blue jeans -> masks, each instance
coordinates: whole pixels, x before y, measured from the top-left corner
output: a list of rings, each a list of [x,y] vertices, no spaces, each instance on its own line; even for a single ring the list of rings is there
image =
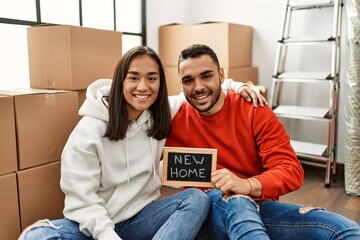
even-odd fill
[[[144,240],[155,239],[179,239],[187,240],[194,239],[206,217],[207,217],[210,206],[210,201],[206,194],[200,190],[196,189],[187,189],[165,199],[155,201],[149,204],[133,217],[125,221],[115,224],[115,230],[120,237],[125,240],[128,239]],[[50,226],[43,226],[31,227],[29,231],[24,232],[24,239],[29,240],[48,240],[53,239],[70,240],[88,240],[93,239],[80,232],[78,223],[65,219],[50,221]]]
[[[360,240],[360,229],[358,224],[338,214],[329,212],[320,208],[312,208],[286,203],[268,200],[262,201],[255,201],[245,196],[237,196],[231,197],[226,200],[222,199],[222,192],[219,190],[211,190],[206,192],[211,200],[211,207],[208,218],[203,225],[196,239],[202,239],[206,240],[211,239],[221,240],[230,239],[267,239],[278,240],[289,239],[294,240],[298,239],[307,240],[320,240],[335,239]]]

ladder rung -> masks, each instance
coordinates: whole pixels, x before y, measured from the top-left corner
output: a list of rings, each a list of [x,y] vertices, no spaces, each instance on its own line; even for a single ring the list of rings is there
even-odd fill
[[[274,77],[277,79],[281,81],[317,81],[332,80],[333,78],[330,73],[324,72],[284,72]]]
[[[302,106],[281,105],[279,105],[273,110],[275,114],[279,117],[288,118],[300,119],[317,120],[329,120],[330,118],[329,113],[329,109],[325,108],[306,107]]]
[[[323,44],[327,44],[331,43],[335,41],[335,39],[334,37],[330,37],[327,39],[319,39],[315,37],[295,37],[291,38],[285,38],[281,40],[278,42],[284,45],[308,45]]]
[[[292,0],[288,2],[290,3],[289,4],[293,11],[294,10],[298,10],[315,8],[330,7],[334,6],[334,0]]]
[[[312,143],[301,141],[291,140],[291,144],[294,149],[296,153],[299,157],[321,160],[325,159],[329,157],[327,153],[327,145],[321,144]]]

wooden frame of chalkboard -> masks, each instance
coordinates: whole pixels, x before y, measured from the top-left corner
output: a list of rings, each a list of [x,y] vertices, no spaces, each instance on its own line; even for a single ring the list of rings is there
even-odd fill
[[[217,155],[217,149],[203,148],[194,148],[172,147],[165,147],[163,154],[163,176],[162,174],[163,185],[167,186],[180,187],[213,187],[213,184],[211,182],[211,172],[216,171]]]

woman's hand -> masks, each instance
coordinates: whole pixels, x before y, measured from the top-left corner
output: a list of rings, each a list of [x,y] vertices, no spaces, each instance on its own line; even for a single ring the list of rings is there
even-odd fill
[[[253,101],[254,108],[258,106],[258,102],[262,108],[264,105],[268,105],[268,103],[265,97],[261,95],[261,93],[257,90],[254,89],[247,85],[244,85],[238,90],[238,94],[242,96],[245,100],[249,102]]]

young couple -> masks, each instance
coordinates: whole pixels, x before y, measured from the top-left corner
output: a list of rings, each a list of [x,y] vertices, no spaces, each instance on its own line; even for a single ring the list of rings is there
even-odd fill
[[[179,76],[182,83],[184,95],[168,97],[163,66],[157,54],[148,47],[136,47],[124,54],[116,67],[113,80],[97,80],[87,88],[87,98],[79,112],[83,117],[73,131],[62,153],[61,166],[61,187],[65,195],[64,219],[38,221],[24,230],[19,239],[98,239],[102,240],[137,239],[263,239],[359,239],[360,233],[358,224],[340,215],[317,208],[305,208],[301,206],[278,202],[279,196],[295,190],[301,186],[303,178],[303,170],[290,144],[290,140],[283,127],[270,108],[266,106],[266,100],[247,86],[228,80],[224,81],[224,73],[215,54],[209,47],[202,45],[192,45],[181,52],[179,59]],[[159,164],[166,138],[166,145],[170,146],[218,148],[218,169],[212,175],[213,190],[204,191],[194,188],[189,188],[165,199],[160,199],[160,190]],[[262,107],[255,107],[259,102]],[[221,88],[235,91],[226,91]]]

